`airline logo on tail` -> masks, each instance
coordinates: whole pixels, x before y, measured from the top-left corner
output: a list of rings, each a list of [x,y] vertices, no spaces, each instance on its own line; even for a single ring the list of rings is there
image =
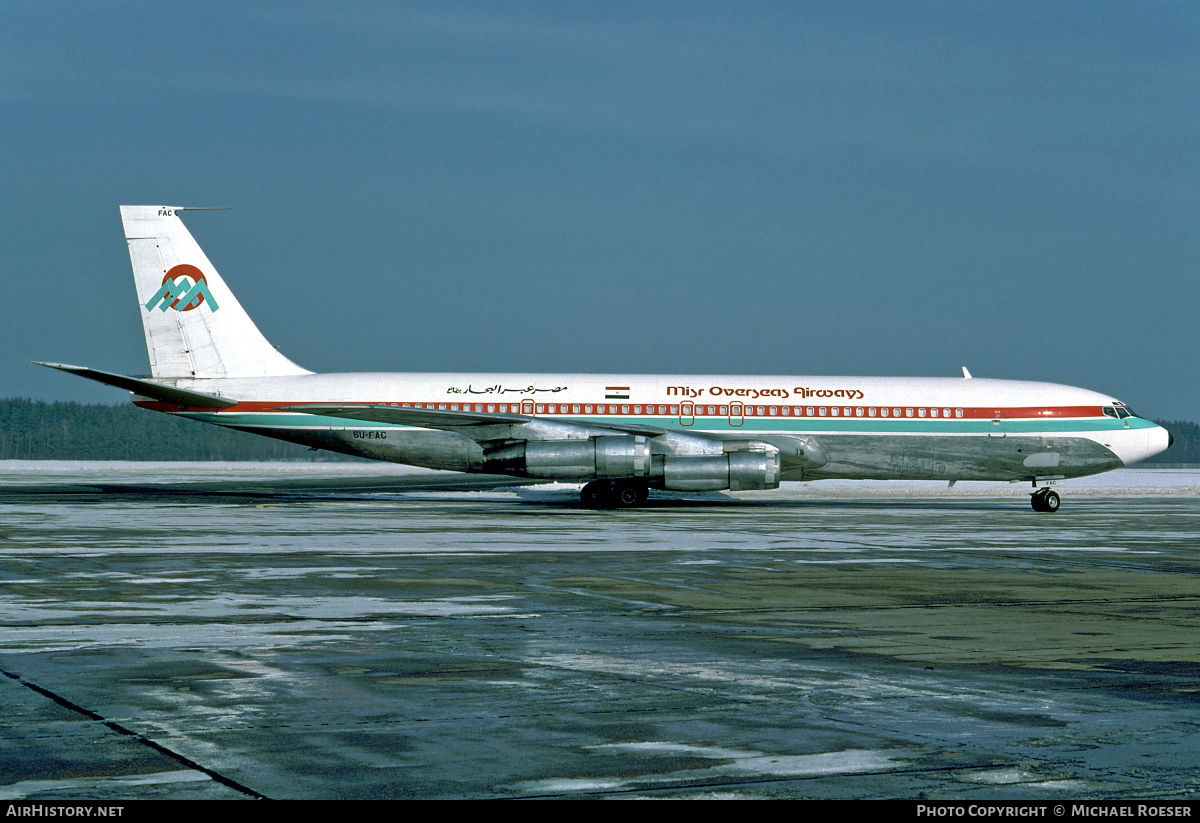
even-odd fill
[[[209,290],[204,274],[194,266],[186,264],[180,264],[169,270],[163,277],[162,286],[145,305],[146,309],[152,311],[155,307],[164,312],[171,308],[180,311],[190,311],[207,302],[212,312],[218,311],[219,306]]]

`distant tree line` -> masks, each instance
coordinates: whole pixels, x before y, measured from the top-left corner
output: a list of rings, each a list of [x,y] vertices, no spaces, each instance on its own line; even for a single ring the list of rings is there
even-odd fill
[[[1154,421],[1168,430],[1174,439],[1172,446],[1166,451],[1144,462],[1143,465],[1152,465],[1158,463],[1193,463],[1200,464],[1200,425],[1191,422],[1177,421]]]
[[[353,460],[357,459],[326,451],[314,451],[302,446],[142,409],[132,405],[83,405],[72,402],[47,402],[24,399],[0,400],[0,459],[68,460],[191,461],[222,461]]]
[[[298,445],[140,409],[132,405],[83,405],[72,402],[47,402],[24,399],[0,400],[0,459],[175,461],[206,461],[353,460],[358,459],[324,451],[314,451]],[[1185,463],[1200,463],[1200,427],[1193,422],[1159,422],[1175,437],[1172,448],[1141,465]]]

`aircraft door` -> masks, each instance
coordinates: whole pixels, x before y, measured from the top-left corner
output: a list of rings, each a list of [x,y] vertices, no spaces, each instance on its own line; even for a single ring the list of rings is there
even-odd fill
[[[729,407],[729,425],[732,427],[739,427],[743,425],[744,421],[744,404],[734,402]]]
[[[1002,412],[996,409],[988,431],[988,436],[998,438],[1006,437],[1007,433],[1007,423],[1002,417]]]
[[[682,426],[689,426],[693,425],[695,412],[693,403],[689,402],[685,402],[680,405],[680,414],[679,421]]]

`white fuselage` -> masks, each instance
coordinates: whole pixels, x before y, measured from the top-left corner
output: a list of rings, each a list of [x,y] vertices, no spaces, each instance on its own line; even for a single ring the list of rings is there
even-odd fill
[[[668,451],[673,438],[685,452],[692,441],[769,443],[781,449],[782,479],[855,478],[906,478],[1012,480],[1082,476],[1133,463],[1166,448],[1167,434],[1160,426],[1131,415],[1111,396],[1063,385],[993,379],[691,375],[449,374],[360,373],[174,380],[174,386],[237,399],[237,404],[222,410],[184,410],[149,401],[141,405],[287,440],[408,464],[466,471],[484,471],[480,448],[471,438],[451,431],[282,411],[310,404],[366,404],[441,411],[531,415],[543,421],[619,427],[654,426],[676,436],[660,438]],[[798,437],[816,443],[826,462],[790,460],[789,445]]]

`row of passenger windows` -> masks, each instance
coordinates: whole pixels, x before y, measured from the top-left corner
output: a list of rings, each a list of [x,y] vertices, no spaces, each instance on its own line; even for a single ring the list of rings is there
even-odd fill
[[[815,407],[696,405],[688,404],[681,409],[681,405],[553,404],[500,404],[416,403],[402,405],[406,407],[471,412],[510,413],[541,414],[662,415],[681,416],[741,416],[852,417],[963,418],[963,409],[915,407]]]

